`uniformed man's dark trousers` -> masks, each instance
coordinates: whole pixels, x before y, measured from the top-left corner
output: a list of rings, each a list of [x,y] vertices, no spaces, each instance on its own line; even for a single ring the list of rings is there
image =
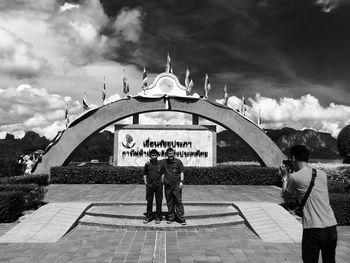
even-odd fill
[[[155,195],[156,203],[156,218],[161,219],[162,217],[162,210],[163,190],[163,186],[161,185],[147,185],[146,188],[147,211],[146,217],[151,218],[152,216],[153,200]]]
[[[166,183],[165,188],[165,194],[168,210],[168,220],[171,221],[175,220],[175,216],[181,222],[185,221],[184,216],[184,208],[182,200],[182,189],[179,188],[179,184],[171,185],[167,185]]]

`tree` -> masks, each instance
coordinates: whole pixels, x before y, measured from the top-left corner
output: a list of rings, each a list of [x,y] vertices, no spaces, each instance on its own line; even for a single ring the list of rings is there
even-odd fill
[[[337,139],[337,147],[340,154],[342,156],[345,158],[344,163],[350,163],[350,125],[348,125],[344,127],[340,132]]]

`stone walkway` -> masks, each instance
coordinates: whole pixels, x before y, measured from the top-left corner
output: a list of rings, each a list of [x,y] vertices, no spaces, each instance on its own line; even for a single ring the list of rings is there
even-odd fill
[[[294,243],[290,244],[265,242],[243,225],[222,228],[177,230],[173,231],[158,231],[114,229],[86,226],[78,226],[71,231],[56,243],[6,243],[0,244],[0,262],[152,262],[152,258],[157,260],[153,262],[215,262],[301,262],[300,251],[300,243]],[[113,202],[144,201],[144,187],[131,185],[124,186],[106,185],[51,185],[46,196],[46,202]],[[280,190],[276,187],[252,186],[186,186],[184,190],[184,202],[199,201],[207,202],[230,201],[259,202],[273,202],[277,204],[281,201],[279,196]],[[338,227],[339,238],[337,249],[337,262],[350,262],[350,227]],[[6,232],[6,228],[11,228],[17,224],[0,224],[0,234]]]
[[[279,205],[275,203],[267,202],[242,202],[234,202],[234,204],[241,212],[247,223],[250,227],[262,240],[267,242],[284,243],[300,243],[302,238],[302,224],[293,216]]]
[[[91,203],[73,203],[50,203],[41,207],[36,211],[30,215],[26,215],[24,219],[10,230],[0,237],[0,243],[41,243],[39,242],[49,243],[56,242],[72,228],[78,219],[88,207]]]

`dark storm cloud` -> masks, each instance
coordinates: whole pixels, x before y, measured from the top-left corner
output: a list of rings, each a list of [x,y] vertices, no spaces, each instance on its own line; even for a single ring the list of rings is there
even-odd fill
[[[312,91],[321,96],[320,100],[325,101],[328,91],[319,94],[312,87],[319,85],[329,86],[329,93],[334,85],[345,92],[350,82],[350,48],[350,34],[348,34],[350,27],[350,7],[343,1],[285,0],[273,1],[233,0],[197,0],[175,1],[171,0],[147,1],[135,0],[113,1],[101,0],[105,13],[112,19],[124,8],[132,9],[137,8],[142,12],[142,31],[139,42],[125,42],[116,49],[114,59],[121,63],[134,64],[141,68],[145,66],[152,72],[161,72],[165,65],[166,53],[170,52],[175,73],[183,78],[187,65],[191,70],[196,84],[194,91],[201,93],[205,73],[209,74],[213,87],[213,93],[220,93],[225,81],[238,93],[275,92],[276,96],[299,96]],[[325,13],[324,9],[327,4],[333,5],[332,12]]]

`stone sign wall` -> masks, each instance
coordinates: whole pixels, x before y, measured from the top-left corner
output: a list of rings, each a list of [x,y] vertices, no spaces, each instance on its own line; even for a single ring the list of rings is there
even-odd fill
[[[165,150],[170,147],[174,149],[176,157],[183,161],[185,166],[195,166],[208,167],[216,165],[216,135],[215,126],[185,125],[171,125],[167,126],[157,125],[115,125],[114,156],[114,166],[143,166],[149,159],[149,153],[151,149],[157,149],[160,154],[159,159],[165,158]]]

